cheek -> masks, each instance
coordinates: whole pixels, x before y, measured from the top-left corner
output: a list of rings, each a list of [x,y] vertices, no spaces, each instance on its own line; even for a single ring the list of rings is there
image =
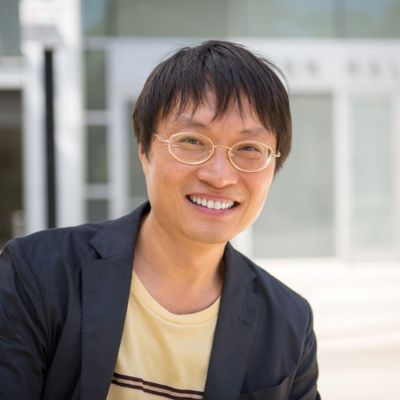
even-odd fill
[[[189,180],[188,177],[192,171],[188,165],[178,164],[174,159],[171,163],[169,160],[157,160],[153,159],[148,165],[145,175],[146,183],[150,195],[150,192],[159,199],[165,200],[172,197],[183,190]]]
[[[273,176],[272,174],[268,172],[269,173],[263,173],[256,177],[257,178],[252,181],[252,190],[253,194],[257,196],[264,197],[267,195],[269,189],[272,182]]]
[[[252,206],[251,210],[252,218],[252,222],[254,222],[259,216],[261,214],[268,196],[268,192],[270,187],[271,181],[270,179],[265,179],[261,181],[260,181],[253,193]]]
[[[252,212],[258,216],[260,212],[261,212],[268,194],[270,186],[271,185],[273,176],[270,174],[263,174],[258,177],[252,181],[250,192],[250,201]]]

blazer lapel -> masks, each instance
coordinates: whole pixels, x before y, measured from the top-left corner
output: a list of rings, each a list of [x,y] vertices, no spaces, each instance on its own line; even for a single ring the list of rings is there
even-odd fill
[[[255,277],[254,273],[228,244],[224,256],[226,270],[219,314],[209,366],[204,396],[204,400],[238,399],[240,393],[247,363],[247,359],[257,318],[259,296],[253,292],[251,283]]]
[[[144,205],[130,215],[109,223],[95,235],[91,242],[101,258],[89,260],[83,263],[82,276],[82,360],[81,383],[81,400],[106,399],[118,352],[123,330],[131,283],[134,245],[141,218],[148,205]]]

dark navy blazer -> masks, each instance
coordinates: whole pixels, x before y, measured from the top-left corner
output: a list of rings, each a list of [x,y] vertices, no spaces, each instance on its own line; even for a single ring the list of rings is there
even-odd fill
[[[113,221],[45,231],[9,242],[0,258],[0,399],[5,400],[77,400],[100,400],[106,398],[119,349],[130,290],[134,247],[141,218],[150,209],[147,202],[129,215]],[[317,375],[316,344],[312,326],[312,315],[309,305],[304,299],[227,244],[224,256],[226,269],[219,313],[206,382],[204,400],[260,399],[265,400],[315,400],[320,398],[316,388]]]

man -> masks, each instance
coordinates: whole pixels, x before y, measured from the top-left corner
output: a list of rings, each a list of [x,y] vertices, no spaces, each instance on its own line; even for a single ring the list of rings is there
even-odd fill
[[[232,248],[228,241],[252,223],[261,211],[272,180],[290,152],[291,126],[288,96],[272,65],[240,46],[229,42],[210,41],[193,48],[183,48],[155,68],[145,85],[134,110],[134,127],[139,145],[139,155],[146,181],[149,201],[129,215],[107,223],[46,231],[10,242],[1,257],[0,280],[1,399],[120,399],[205,399],[209,400],[268,399],[319,400],[316,383],[318,373],[311,310],[306,301]]]

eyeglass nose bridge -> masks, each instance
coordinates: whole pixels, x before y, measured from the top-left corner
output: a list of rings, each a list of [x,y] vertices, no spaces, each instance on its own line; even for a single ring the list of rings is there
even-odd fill
[[[212,147],[209,155],[208,156],[204,161],[205,162],[212,158],[213,157],[215,153],[215,149],[218,147],[222,147],[227,150],[228,158],[234,168],[236,166],[232,163],[231,156],[232,147],[227,146],[223,144],[219,144],[211,143],[211,140],[210,142],[212,145]]]
[[[243,170],[236,166],[232,159],[232,147],[221,144],[216,144],[212,143],[212,148],[208,156],[203,162],[204,163],[210,160],[215,154],[216,153],[215,150],[217,147],[221,147],[227,150],[226,154],[229,161],[233,168],[240,171]]]
[[[222,144],[213,144],[214,149],[215,148],[218,147],[222,147],[227,149],[230,150],[233,148]]]

